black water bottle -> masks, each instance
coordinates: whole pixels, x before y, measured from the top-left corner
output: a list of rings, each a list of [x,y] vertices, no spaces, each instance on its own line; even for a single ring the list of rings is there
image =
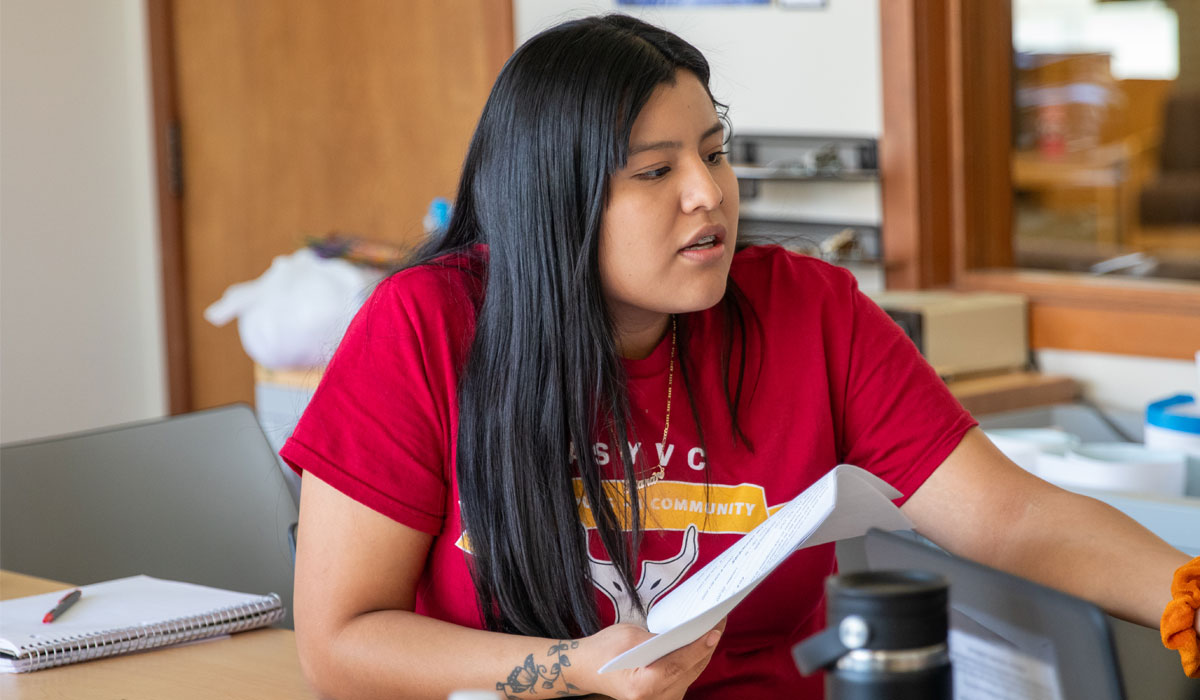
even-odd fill
[[[826,669],[826,700],[949,700],[952,696],[951,668],[947,648],[948,614],[948,585],[940,575],[917,571],[870,571],[828,577],[826,581],[827,605],[827,629],[793,646],[793,656],[799,669],[806,675],[821,669]]]

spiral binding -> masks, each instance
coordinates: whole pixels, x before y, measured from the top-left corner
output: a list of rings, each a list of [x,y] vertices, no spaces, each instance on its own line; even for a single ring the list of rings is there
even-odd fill
[[[223,608],[198,616],[176,618],[167,621],[128,628],[108,630],[88,635],[74,635],[46,640],[33,647],[22,647],[15,663],[18,671],[33,671],[103,657],[119,655],[147,649],[156,648],[267,626],[281,620],[285,613],[280,597],[273,593],[251,603]]]

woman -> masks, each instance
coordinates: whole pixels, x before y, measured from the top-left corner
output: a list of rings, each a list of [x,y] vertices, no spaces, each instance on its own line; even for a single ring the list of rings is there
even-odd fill
[[[1062,492],[1017,469],[991,446],[902,334],[839,269],[771,247],[736,252],[739,192],[724,152],[723,116],[708,90],[708,64],[694,48],[669,33],[627,16],[573,21],[544,32],[517,50],[498,78],[470,146],[449,231],[411,267],[386,280],[358,314],[283,456],[304,475],[296,583],[297,640],[305,672],[321,694],[340,697],[444,697],[455,688],[495,688],[510,697],[590,694],[626,698],[821,696],[817,680],[799,678],[787,650],[823,624],[822,580],[835,569],[830,545],[803,550],[783,565],[716,629],[646,668],[600,675],[600,665],[650,636],[638,624],[648,605],[838,463],[847,461],[875,472],[911,498],[899,502],[921,532],[951,550],[1082,595],[1127,618],[1151,624],[1167,601],[1171,574],[1186,558],[1107,506]]]

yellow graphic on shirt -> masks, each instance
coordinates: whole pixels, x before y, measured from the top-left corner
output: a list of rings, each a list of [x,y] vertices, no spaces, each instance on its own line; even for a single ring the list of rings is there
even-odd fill
[[[786,505],[767,506],[763,487],[756,484],[723,485],[715,484],[708,487],[708,494],[704,484],[673,481],[662,481],[643,487],[641,493],[647,529],[685,531],[691,524],[701,532],[719,534],[745,534]],[[628,528],[628,501],[624,481],[604,481],[604,489],[624,527]],[[595,522],[590,508],[584,499],[582,481],[575,479],[573,485],[581,520],[586,528],[595,529]],[[463,531],[455,545],[470,554],[467,536]]]
[[[682,531],[693,525],[702,533],[747,533],[779,509],[783,504],[772,508],[767,506],[763,487],[757,484],[713,485],[674,481],[661,481],[642,488],[640,493],[647,528]],[[605,481],[604,487],[610,502],[614,504],[624,527],[628,527],[628,508],[620,505],[628,503],[625,484],[619,481]],[[584,500],[582,483],[576,478],[574,486],[582,523],[589,528],[595,528],[592,511]]]

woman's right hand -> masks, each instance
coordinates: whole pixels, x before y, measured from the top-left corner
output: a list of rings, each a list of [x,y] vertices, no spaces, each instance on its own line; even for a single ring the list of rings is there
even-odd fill
[[[725,627],[725,618],[718,625],[695,641],[667,655],[644,667],[598,674],[597,670],[611,659],[654,636],[642,627],[630,624],[613,625],[591,636],[581,639],[577,656],[585,670],[591,674],[591,691],[618,700],[675,700],[681,698],[710,661]]]

